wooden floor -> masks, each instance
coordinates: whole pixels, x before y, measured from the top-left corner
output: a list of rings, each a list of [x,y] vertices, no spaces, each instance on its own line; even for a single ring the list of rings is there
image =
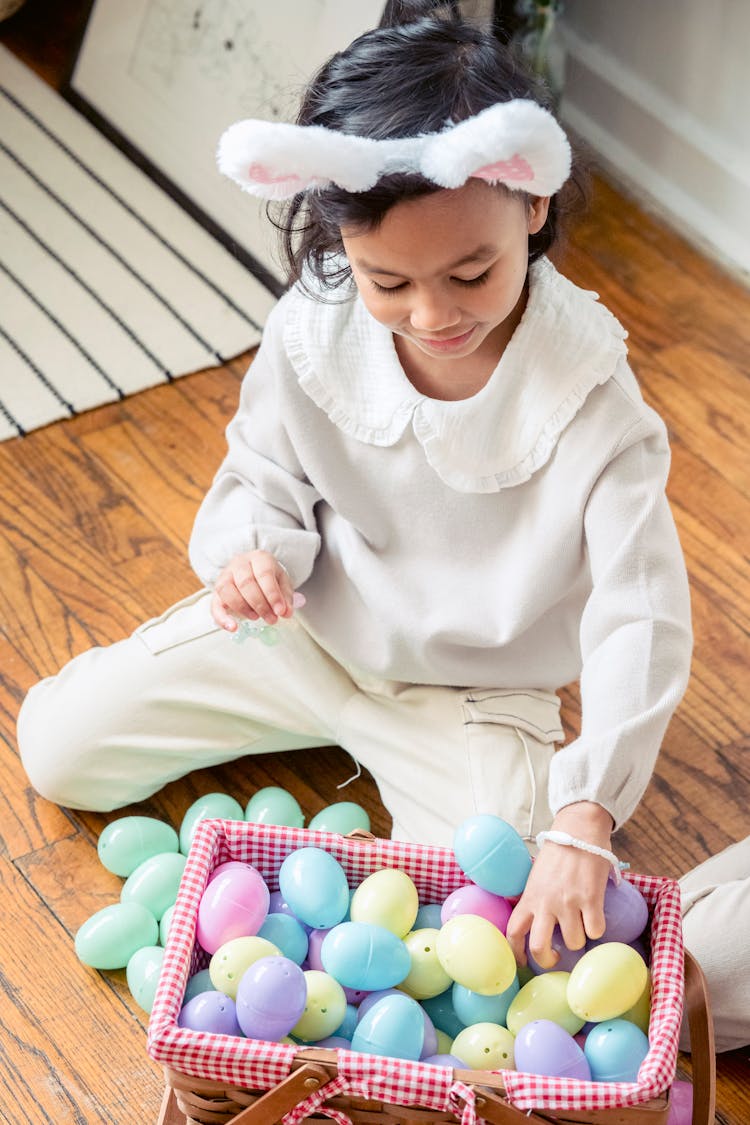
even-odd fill
[[[0,799],[0,871],[2,881],[0,1123],[149,1123],[157,1120],[162,1088],[160,1074],[145,1052],[146,1018],[130,998],[121,973],[99,974],[80,965],[73,951],[73,934],[90,913],[116,900],[122,883],[96,860],[96,839],[110,817],[67,812],[38,799],[28,786],[15,749],[15,717],[27,688],[84,648],[117,640],[146,618],[196,587],[184,550],[194,514],[223,451],[223,428],[233,413],[247,356],[220,369],[204,372],[0,445]],[[750,831],[748,576],[750,506],[747,451],[750,437],[750,294],[602,181],[597,181],[589,216],[578,223],[561,265],[576,282],[597,291],[630,331],[631,355],[647,398],[664,416],[672,433],[673,465],[669,490],[691,577],[696,645],[691,685],[669,729],[655,777],[638,812],[618,836],[617,849],[639,871],[675,876]],[[189,804],[201,793],[223,789],[244,802],[260,787],[273,783],[294,791],[309,816],[341,796],[335,786],[350,774],[350,761],[338,749],[266,757],[192,775],[132,811],[158,815],[177,825]],[[69,56],[70,35],[56,34],[54,12],[62,6],[45,1],[36,5],[48,18],[41,29],[27,13],[0,27],[0,37],[55,84]],[[743,1051],[719,1057],[717,1122],[727,1125],[750,1123],[750,1061]],[[377,834],[388,834],[389,823],[369,778],[352,783],[345,795],[369,807]],[[578,727],[576,693],[564,692],[565,722],[570,733]]]

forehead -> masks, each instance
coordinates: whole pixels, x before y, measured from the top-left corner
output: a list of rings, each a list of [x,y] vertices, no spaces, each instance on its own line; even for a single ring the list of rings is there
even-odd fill
[[[502,192],[476,179],[458,189],[444,190],[405,200],[389,209],[379,226],[367,231],[342,227],[342,237],[347,254],[355,265],[378,266],[386,270],[411,275],[418,269],[439,268],[441,264],[451,265],[481,247],[488,258],[494,249],[497,253],[516,235],[526,241],[525,200],[523,196]]]

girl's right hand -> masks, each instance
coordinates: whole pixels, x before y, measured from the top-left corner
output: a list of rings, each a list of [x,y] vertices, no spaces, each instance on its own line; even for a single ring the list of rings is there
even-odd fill
[[[232,633],[238,629],[237,618],[247,618],[252,621],[262,618],[267,625],[274,625],[279,617],[290,617],[293,611],[293,588],[288,573],[273,555],[263,550],[254,550],[234,556],[221,572],[215,584],[211,604],[211,612],[216,624]]]

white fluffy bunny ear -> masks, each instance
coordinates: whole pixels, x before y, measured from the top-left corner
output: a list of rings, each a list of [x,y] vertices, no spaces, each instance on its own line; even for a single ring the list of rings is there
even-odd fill
[[[286,199],[301,191],[324,187],[332,183],[352,192],[365,191],[374,186],[379,177],[382,158],[379,142],[366,138],[335,132],[319,126],[308,127],[251,119],[238,122],[229,127],[220,139],[217,156],[219,170],[239,184],[246,192],[267,199]]]
[[[571,159],[570,145],[562,128],[548,111],[531,100],[517,99],[491,106],[473,117],[428,138],[423,151],[420,166],[423,176],[446,188],[460,187],[470,178],[480,178],[492,183],[502,183],[513,190],[521,190],[537,196],[551,195],[560,189],[570,173]]]

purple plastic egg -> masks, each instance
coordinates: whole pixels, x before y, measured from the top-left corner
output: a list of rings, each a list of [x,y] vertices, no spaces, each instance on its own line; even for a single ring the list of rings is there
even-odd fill
[[[233,939],[256,935],[267,915],[270,896],[269,891],[260,873],[250,865],[241,864],[222,871],[208,884],[202,895],[198,910],[197,929],[197,940],[204,950],[212,955],[222,945]]]
[[[515,1066],[518,1071],[549,1076],[591,1080],[590,1068],[583,1051],[571,1035],[558,1024],[548,1020],[535,1020],[522,1026],[516,1037],[514,1046]]]
[[[270,893],[268,913],[270,914],[279,913],[288,915],[296,920],[305,930],[308,936],[313,927],[304,922],[298,918],[289,905],[280,891],[277,890]]]
[[[243,973],[237,992],[237,1019],[244,1034],[249,1038],[275,1042],[287,1035],[299,1020],[304,1010],[307,994],[306,980],[303,971],[296,963],[285,957],[271,956],[258,959]]]
[[[528,964],[536,976],[553,971],[570,972],[590,946],[586,942],[580,950],[570,950],[566,946],[559,926],[555,925],[551,938],[551,948],[559,954],[558,962],[548,968],[541,966],[535,959],[529,949],[527,936],[525,945]]]
[[[421,1062],[430,1065],[461,1069],[466,1069],[465,1065],[462,1061],[452,1054],[436,1054],[419,1059]]]
[[[333,1035],[317,1041],[314,1046],[335,1049],[342,1049],[351,1050],[351,1041],[341,1036]]]
[[[624,877],[618,885],[608,879],[604,899],[605,931],[600,941],[605,942],[619,942],[627,944],[638,939],[645,929],[648,922],[648,905],[643,894]]]
[[[180,1011],[177,1022],[179,1027],[198,1031],[235,1036],[242,1036],[242,1030],[237,1019],[235,1003],[232,999],[219,991],[212,990],[199,993],[187,1002]]]
[[[484,889],[473,883],[459,888],[447,896],[441,907],[441,925],[458,914],[472,914],[482,916],[492,923],[504,934],[513,908],[507,899]]]
[[[320,954],[321,947],[325,938],[331,929],[320,929],[312,928],[308,935],[308,944],[307,963],[310,969],[321,971],[325,971],[322,962]]]

